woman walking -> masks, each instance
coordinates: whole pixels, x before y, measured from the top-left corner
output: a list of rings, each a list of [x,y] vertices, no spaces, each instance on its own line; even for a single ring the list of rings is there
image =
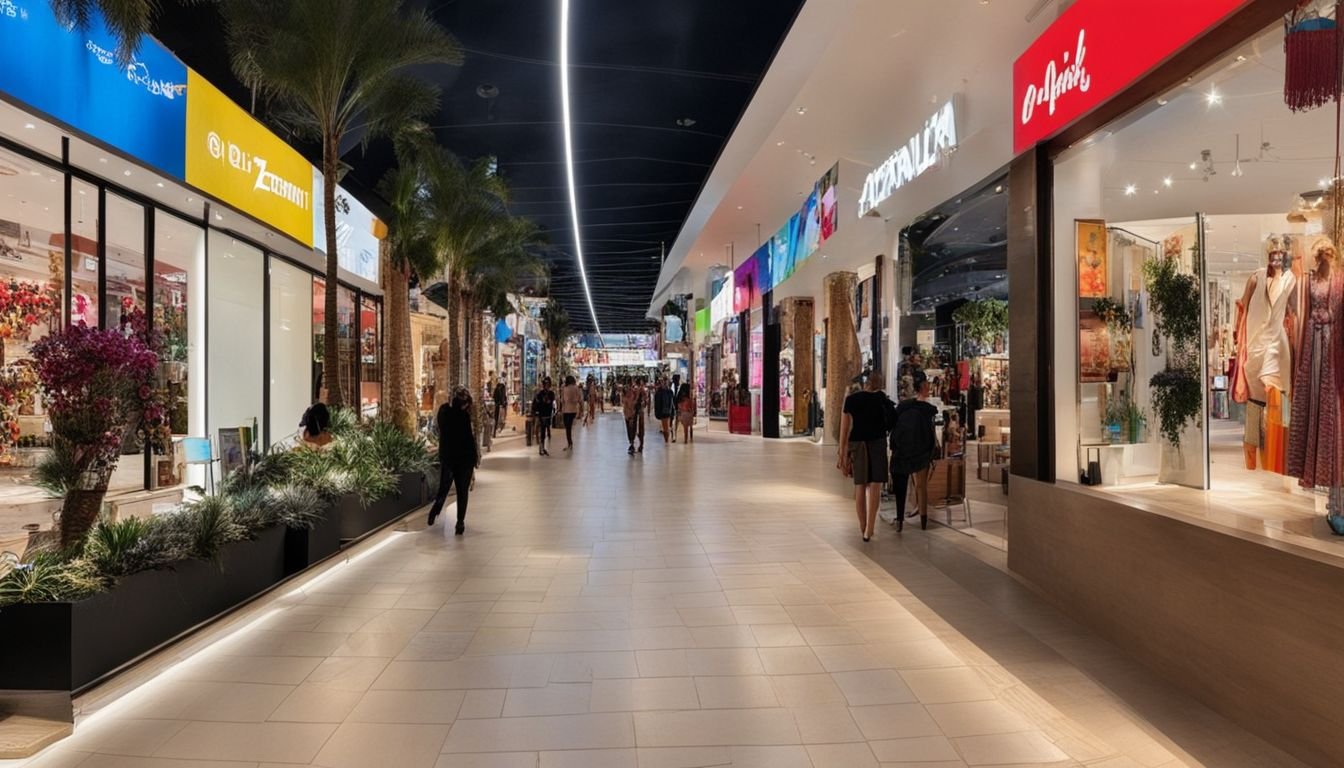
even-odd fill
[[[897,508],[897,531],[903,530],[907,492],[910,480],[914,480],[916,508],[920,518],[921,528],[927,528],[929,475],[936,447],[935,419],[938,411],[928,400],[931,386],[923,370],[916,370],[911,377],[915,396],[902,402],[896,409],[891,432],[891,471]]]
[[[659,377],[653,399],[654,414],[660,424],[660,431],[665,442],[675,442],[675,429],[672,424],[672,420],[675,414],[675,399],[673,391],[664,377]]]
[[[456,505],[457,517],[455,535],[462,535],[474,470],[479,464],[479,454],[472,428],[471,408],[472,402],[470,391],[464,387],[459,387],[455,392],[452,400],[441,405],[436,417],[436,424],[439,434],[439,447],[440,477],[438,491],[428,516],[428,525],[433,525],[445,504],[450,487],[456,486]]]
[[[887,479],[886,434],[893,408],[892,402],[883,391],[883,378],[881,373],[873,372],[868,375],[864,389],[849,395],[844,401],[840,432],[838,466],[845,475],[853,478],[855,487],[855,507],[860,524],[863,541],[868,542],[873,534],[881,497],[881,490]]]
[[[552,420],[556,412],[556,396],[552,389],[552,379],[548,376],[542,379],[542,388],[535,394],[531,407],[531,413],[536,425],[539,448],[539,455],[549,456],[546,444],[551,435]]]
[[[573,425],[583,407],[581,391],[574,376],[570,375],[566,377],[560,396],[561,410],[567,443],[565,451],[571,451],[573,447]]]
[[[677,420],[683,431],[683,441],[686,445],[693,441],[693,428],[695,419],[696,405],[695,398],[688,383],[682,383],[675,399],[675,405],[677,416]]]
[[[628,454],[642,453],[644,446],[644,418],[646,407],[645,387],[639,382],[626,377],[623,391],[621,395],[621,401],[629,445]],[[638,451],[635,445],[636,437],[639,442]]]

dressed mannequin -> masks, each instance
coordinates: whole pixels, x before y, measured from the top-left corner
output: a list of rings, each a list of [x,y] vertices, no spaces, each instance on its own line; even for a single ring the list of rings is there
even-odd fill
[[[1247,403],[1244,449],[1247,469],[1255,469],[1258,463],[1266,470],[1282,471],[1282,404],[1291,394],[1292,373],[1291,352],[1285,319],[1295,294],[1296,276],[1284,267],[1293,242],[1287,235],[1270,235],[1264,242],[1265,265],[1248,278],[1244,296],[1237,301],[1239,319],[1236,336],[1237,360],[1237,380],[1234,384],[1235,399]]]
[[[1306,277],[1305,296],[1306,311],[1301,320],[1301,340],[1292,382],[1292,411],[1287,458],[1288,474],[1297,477],[1301,486],[1307,488],[1321,486],[1330,488],[1329,514],[1337,516],[1340,496],[1342,445],[1340,415],[1341,383],[1344,379],[1344,307],[1344,266],[1340,263],[1334,243],[1327,236],[1318,236],[1307,249],[1307,261],[1311,271]]]

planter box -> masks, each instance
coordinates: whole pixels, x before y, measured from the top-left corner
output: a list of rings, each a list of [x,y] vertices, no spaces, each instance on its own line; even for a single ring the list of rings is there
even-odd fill
[[[367,507],[363,507],[354,495],[339,498],[334,506],[333,513],[340,521],[340,539],[345,540],[357,539],[405,515],[425,503],[425,480],[421,473],[400,475],[396,495],[374,501]]]
[[[152,651],[263,592],[285,578],[285,529],[279,526],[262,532],[256,540],[226,545],[218,562],[186,561],[164,570],[143,572],[125,578],[111,590],[78,602],[16,605],[0,609],[0,689],[78,691],[89,686]]]
[[[332,506],[326,518],[310,529],[285,529],[284,556],[285,574],[294,575],[338,552],[340,548],[341,526],[338,507]]]

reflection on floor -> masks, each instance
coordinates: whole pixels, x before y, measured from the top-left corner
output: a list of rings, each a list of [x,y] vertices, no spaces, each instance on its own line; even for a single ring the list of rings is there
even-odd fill
[[[211,634],[170,650],[112,684],[133,692],[116,700],[104,689],[79,701],[83,714],[74,736],[33,761],[30,768],[278,768],[300,764],[340,768],[657,767],[728,766],[764,768],[1033,765],[1121,768],[1296,766],[1291,760],[1174,691],[1050,609],[1002,570],[1002,554],[945,528],[880,530],[872,543],[861,543],[852,507],[852,485],[835,470],[835,448],[699,430],[694,445],[665,445],[655,433],[642,455],[626,456],[622,420],[610,415],[576,434],[577,449],[543,458],[514,440],[498,445],[481,470],[464,538],[415,517],[353,550],[349,560],[254,605]]]

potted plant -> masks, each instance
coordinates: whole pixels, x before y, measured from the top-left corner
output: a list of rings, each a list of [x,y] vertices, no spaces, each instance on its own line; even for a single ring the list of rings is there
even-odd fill
[[[1181,271],[1178,251],[1144,262],[1143,271],[1156,332],[1168,338],[1167,368],[1153,376],[1150,382],[1151,396],[1161,435],[1173,449],[1179,449],[1182,431],[1188,423],[1197,421],[1202,409],[1202,389],[1199,379],[1199,340],[1201,320],[1201,297],[1197,278]]]
[[[1008,329],[1008,307],[1006,301],[994,299],[977,299],[965,302],[953,312],[953,319],[962,327],[966,339],[975,343],[980,350],[1002,348]]]

